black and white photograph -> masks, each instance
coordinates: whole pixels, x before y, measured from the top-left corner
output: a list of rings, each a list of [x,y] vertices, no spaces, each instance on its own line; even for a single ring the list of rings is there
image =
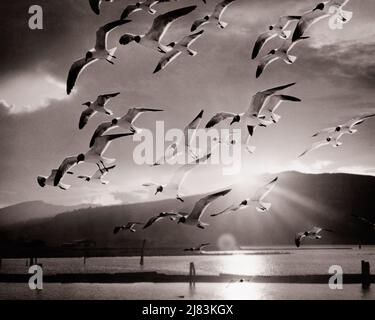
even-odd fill
[[[17,0],[1,2],[0,41],[0,300],[136,300],[143,305],[136,310],[138,317],[160,315],[170,318],[237,313],[227,301],[282,300],[375,300],[375,78],[375,0],[137,0]],[[183,310],[173,306],[173,302],[186,304]]]

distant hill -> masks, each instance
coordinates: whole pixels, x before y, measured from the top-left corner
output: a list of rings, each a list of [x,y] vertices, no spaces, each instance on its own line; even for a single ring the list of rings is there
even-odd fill
[[[311,175],[292,172],[279,174],[279,183],[267,200],[273,204],[269,213],[259,214],[253,207],[232,215],[212,217],[208,215],[221,210],[232,203],[251,196],[259,186],[269,181],[273,177],[265,176],[249,182],[244,182],[235,186],[230,194],[218,200],[208,209],[203,218],[210,226],[203,230],[165,220],[157,223],[146,230],[138,226],[136,233],[124,232],[113,236],[113,226],[131,221],[145,222],[152,216],[162,211],[177,209],[189,213],[195,201],[201,197],[186,198],[184,205],[173,199],[146,203],[82,209],[76,211],[59,214],[49,219],[46,211],[46,218],[32,221],[33,213],[30,213],[28,221],[2,230],[3,236],[9,239],[38,239],[46,241],[48,245],[55,246],[77,239],[90,239],[96,241],[98,247],[139,247],[142,239],[147,238],[149,247],[182,247],[194,245],[204,242],[215,244],[222,235],[229,234],[240,245],[256,246],[261,245],[279,245],[294,244],[294,234],[317,225],[332,229],[336,232],[324,234],[322,241],[307,243],[329,244],[375,243],[375,232],[355,219],[350,214],[359,214],[375,221],[375,177],[340,174],[329,174]],[[55,213],[60,209],[54,209]]]
[[[17,224],[29,221],[36,219],[41,219],[50,218],[64,212],[71,211],[83,208],[89,205],[69,206],[61,206],[49,204],[42,201],[31,201],[29,202],[25,202],[10,206],[0,209],[0,227],[9,225],[13,224]]]

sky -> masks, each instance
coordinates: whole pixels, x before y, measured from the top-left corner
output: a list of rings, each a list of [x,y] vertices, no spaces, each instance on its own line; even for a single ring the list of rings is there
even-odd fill
[[[248,107],[252,95],[258,91],[293,82],[297,84],[284,92],[302,99],[301,103],[283,104],[278,111],[282,118],[277,125],[257,130],[252,142],[257,148],[255,155],[243,155],[243,169],[253,175],[293,170],[310,173],[337,172],[375,175],[375,119],[363,123],[356,135],[344,137],[341,148],[323,148],[298,160],[298,155],[315,141],[310,137],[315,131],[346,121],[355,116],[375,111],[374,92],[375,69],[373,55],[375,48],[373,21],[375,2],[371,0],[351,0],[344,10],[353,12],[353,19],[340,30],[330,30],[327,20],[316,24],[307,32],[310,38],[294,47],[292,54],[299,57],[292,66],[279,61],[270,66],[259,79],[254,79],[257,62],[250,58],[252,48],[258,35],[264,31],[282,15],[298,15],[314,7],[318,1],[307,0],[259,1],[236,0],[223,15],[223,20],[229,23],[226,29],[220,30],[214,25],[206,25],[204,35],[191,47],[199,53],[194,57],[182,56],[160,73],[152,74],[161,53],[133,44],[121,47],[117,42],[123,33],[143,34],[148,30],[154,17],[144,12],[135,13],[131,18],[132,22],[123,26],[111,34],[108,39],[110,47],[118,47],[116,65],[112,66],[105,62],[99,62],[91,66],[82,74],[72,95],[66,96],[65,89],[67,74],[72,63],[83,56],[94,44],[96,30],[102,25],[119,17],[124,7],[131,2],[126,0],[102,5],[102,15],[96,16],[91,10],[87,0],[37,0],[0,3],[1,12],[6,12],[0,22],[0,38],[2,42],[0,73],[0,164],[3,170],[0,185],[0,207],[31,200],[42,200],[49,203],[69,205],[83,203],[98,205],[109,205],[149,200],[149,193],[140,185],[149,180],[167,180],[173,170],[168,165],[155,168],[135,164],[132,155],[137,143],[129,139],[113,143],[105,155],[117,159],[117,169],[108,175],[109,186],[92,186],[73,177],[65,180],[73,187],[67,192],[54,188],[40,188],[36,181],[37,175],[48,175],[65,157],[87,151],[90,138],[97,125],[109,120],[104,114],[94,117],[82,131],[78,130],[79,117],[84,108],[81,104],[94,99],[100,94],[120,91],[121,95],[111,101],[109,107],[120,117],[131,107],[163,108],[164,112],[144,115],[136,121],[136,126],[155,130],[155,121],[164,121],[166,129],[182,128],[203,109],[205,123],[218,111],[242,112]],[[208,0],[206,6],[200,1],[182,0],[157,6],[158,13],[197,3],[198,8],[191,14],[175,22],[164,37],[165,44],[187,35],[193,21],[211,12],[216,1]],[[224,179],[219,181],[216,170],[203,167],[190,175],[186,182],[189,192],[203,192],[210,188],[218,188],[220,184],[234,182]],[[43,8],[44,30],[30,30],[28,26],[29,7],[36,4]],[[74,169],[81,174],[91,174],[96,170],[93,165],[85,164]],[[279,46],[281,40],[276,39],[264,48],[264,53]]]

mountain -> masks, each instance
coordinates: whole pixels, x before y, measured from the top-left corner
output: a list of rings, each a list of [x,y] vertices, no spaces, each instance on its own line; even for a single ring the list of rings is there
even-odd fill
[[[72,206],[61,206],[49,204],[42,201],[31,201],[29,202],[25,202],[10,206],[0,209],[0,227],[15,224],[17,224],[37,219],[41,219],[50,218],[64,212],[80,209],[88,205]]]
[[[212,204],[204,215],[203,220],[211,225],[204,230],[194,228],[167,220],[159,222],[144,231],[139,225],[136,233],[123,232],[113,236],[113,226],[131,221],[146,222],[150,217],[163,211],[176,210],[189,213],[199,196],[187,198],[183,204],[173,199],[146,203],[82,209],[76,211],[59,214],[54,217],[25,222],[3,230],[3,237],[13,240],[20,239],[41,239],[51,246],[56,246],[79,239],[90,239],[96,241],[98,247],[123,247],[132,248],[139,247],[143,239],[148,239],[148,247],[184,247],[209,242],[213,244],[230,245],[234,244],[251,246],[266,245],[294,245],[294,235],[298,232],[317,226],[333,229],[335,233],[323,233],[323,238],[320,242],[308,240],[307,243],[322,244],[336,244],[375,243],[375,232],[351,216],[355,214],[364,216],[375,221],[375,177],[340,174],[326,174],[312,175],[293,172],[280,173],[278,184],[267,200],[273,204],[269,213],[258,213],[252,207],[231,215],[209,217],[211,213],[216,212],[235,202],[251,197],[258,187],[270,181],[273,177],[265,176],[249,181],[245,181],[233,187],[232,192]]]

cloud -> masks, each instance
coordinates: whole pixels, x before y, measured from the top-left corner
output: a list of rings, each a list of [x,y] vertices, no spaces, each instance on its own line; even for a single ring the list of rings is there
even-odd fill
[[[52,100],[62,100],[66,98],[65,89],[65,85],[61,82],[50,75],[42,72],[37,72],[35,73],[28,73],[14,76],[0,87],[0,101],[2,109],[4,109],[10,114],[15,114],[35,111],[49,106]]]

